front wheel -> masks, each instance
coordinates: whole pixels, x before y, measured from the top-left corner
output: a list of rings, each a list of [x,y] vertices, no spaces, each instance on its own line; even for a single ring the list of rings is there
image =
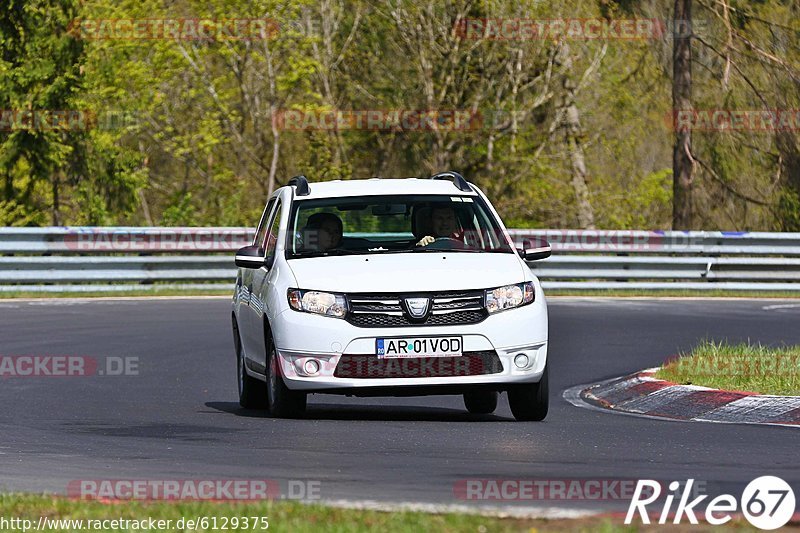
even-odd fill
[[[519,421],[540,421],[544,420],[548,413],[549,405],[549,387],[548,368],[546,365],[541,380],[537,383],[533,383],[521,385],[517,385],[508,390],[508,395],[509,403],[513,416]]]
[[[237,359],[237,368],[239,403],[241,407],[251,409],[263,409],[267,407],[267,388],[265,383],[248,375],[245,367],[244,352],[242,348],[241,338],[235,318],[233,321],[233,331],[236,355]]]
[[[491,414],[496,410],[498,403],[498,398],[499,394],[495,391],[472,391],[464,394],[464,402],[468,412],[472,414]]]
[[[268,401],[270,413],[274,416],[280,418],[297,418],[302,417],[306,409],[307,397],[305,393],[290,390],[286,385],[281,375],[281,369],[274,343],[270,335],[266,340],[267,354],[267,367]]]

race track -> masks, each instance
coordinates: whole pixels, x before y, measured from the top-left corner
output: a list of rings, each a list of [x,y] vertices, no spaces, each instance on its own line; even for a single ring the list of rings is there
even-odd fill
[[[238,408],[228,300],[222,299],[0,301],[0,355],[76,355],[97,358],[138,356],[138,376],[14,377],[0,380],[0,490],[65,492],[71,479],[213,479],[248,478],[320,481],[322,499],[466,504],[453,496],[457,480],[494,478],[559,479],[699,479],[715,491],[733,491],[760,475],[778,474],[800,491],[800,430],[793,428],[677,422],[637,418],[576,408],[561,398],[564,389],[653,366],[704,338],[800,344],[800,305],[772,300],[615,300],[564,298],[550,300],[551,412],[544,423],[514,423],[504,396],[495,416],[469,416],[460,397],[358,398],[319,395],[310,397],[308,420],[282,420]]]

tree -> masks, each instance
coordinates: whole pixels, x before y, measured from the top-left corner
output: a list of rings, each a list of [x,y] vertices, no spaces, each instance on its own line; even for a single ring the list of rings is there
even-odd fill
[[[685,28],[692,20],[691,12],[692,0],[675,0],[673,16],[673,76],[672,87],[673,115],[683,110],[690,112],[693,110],[692,93],[692,57],[691,34],[684,34],[679,28]],[[694,162],[692,157],[691,128],[676,129],[673,150],[673,215],[672,228],[676,230],[691,229],[693,212],[692,193],[694,174]]]
[[[69,37],[67,30],[78,9],[74,0],[44,1],[9,0],[9,4],[0,11],[0,107],[4,116],[0,136],[0,175],[3,181],[0,214],[6,217],[0,223],[9,224],[40,223],[46,210],[50,212],[50,223],[61,225],[62,190],[65,181],[73,179],[70,171],[79,167],[87,122],[74,121],[75,127],[55,122],[58,118],[77,111],[73,106],[76,94],[82,89],[83,44]]]

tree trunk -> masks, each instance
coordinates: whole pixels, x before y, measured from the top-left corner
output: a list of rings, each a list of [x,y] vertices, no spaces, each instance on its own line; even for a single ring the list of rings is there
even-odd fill
[[[149,226],[154,226],[153,221],[146,196],[143,189],[139,188],[137,192],[143,212],[145,223]],[[138,143],[139,152],[142,158],[142,167],[146,172],[149,177],[150,175],[148,167],[149,163],[149,159],[146,152],[144,142],[140,139]]]
[[[693,160],[691,154],[691,128],[687,127],[680,129],[676,128],[673,155],[673,219],[672,230],[691,230],[693,211],[692,200],[693,170]],[[687,32],[682,31],[673,35],[673,118],[680,110],[692,110],[692,64],[691,31]],[[691,20],[691,0],[675,0],[674,9],[674,28],[688,28]],[[673,124],[678,123],[673,119]]]
[[[267,47],[267,41],[264,41],[267,61],[269,85],[269,101],[271,130],[273,141],[272,153],[267,181],[267,197],[271,196],[275,189],[280,147],[280,130],[277,123],[278,103],[278,94],[276,80],[276,74],[273,63],[274,52]]]
[[[567,110],[568,129],[567,144],[570,158],[572,173],[572,184],[576,197],[578,212],[578,223],[581,229],[595,229],[594,216],[593,208],[590,200],[588,187],[586,181],[587,173],[585,162],[584,152],[578,135],[572,131],[579,131],[580,126],[578,109],[573,103]],[[579,129],[573,129],[573,124]]]
[[[576,96],[575,92],[576,86],[571,77],[572,65],[569,44],[565,42],[560,47],[558,61],[561,65],[563,70],[562,86],[564,91],[562,112],[562,122],[571,166],[572,184],[576,199],[578,222],[579,227],[583,229],[595,229],[594,213],[589,194],[587,183],[587,172],[585,164],[585,154],[581,142],[582,130],[580,122],[580,113],[575,101]]]
[[[59,175],[57,171],[52,178],[52,192],[53,196],[52,219],[52,226],[61,226],[60,217],[59,210],[60,212],[59,183]]]
[[[270,197],[275,189],[277,169],[279,161],[280,141],[280,131],[277,124],[277,120],[276,116],[278,111],[275,105],[271,105],[271,125],[273,140],[272,156],[269,169],[267,184],[267,196]]]

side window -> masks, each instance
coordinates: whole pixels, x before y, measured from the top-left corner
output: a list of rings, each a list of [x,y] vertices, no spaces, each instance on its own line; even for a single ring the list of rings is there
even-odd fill
[[[267,227],[273,207],[277,199],[273,197],[269,201],[262,215],[255,237],[253,244],[258,246],[263,250],[266,239]]]
[[[278,203],[268,231],[266,235],[266,242],[264,247],[265,251],[265,263],[268,268],[271,267],[275,257],[281,214],[281,205]]]

